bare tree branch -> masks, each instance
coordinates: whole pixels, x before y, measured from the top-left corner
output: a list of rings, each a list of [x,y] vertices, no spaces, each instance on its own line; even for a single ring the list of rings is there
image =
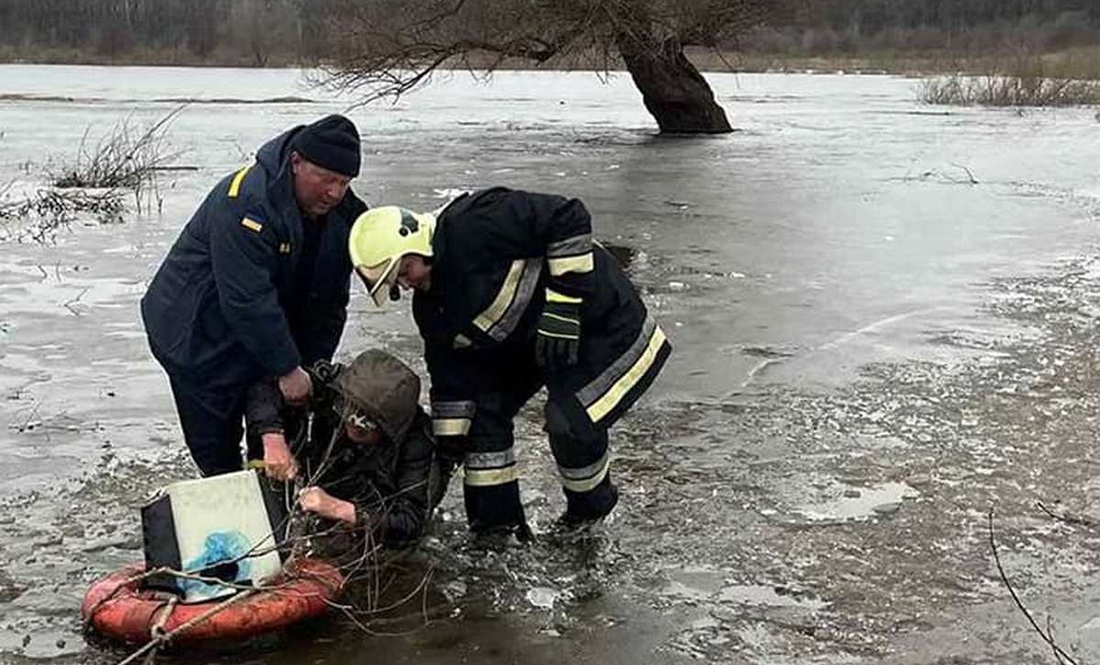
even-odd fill
[[[988,514],[988,524],[989,542],[996,566],[1001,579],[1009,592],[1015,604],[1042,639],[1053,651],[1059,663],[1064,661],[1072,665],[1077,665],[1075,660],[1055,643],[1052,637],[1052,630],[1048,625],[1048,630],[1044,631],[1038,624],[1024,605],[1009,580],[1000,561],[994,531],[994,512],[991,507]]]

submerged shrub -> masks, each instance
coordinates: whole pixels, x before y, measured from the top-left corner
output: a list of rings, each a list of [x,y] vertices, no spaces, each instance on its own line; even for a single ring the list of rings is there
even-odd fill
[[[67,227],[79,217],[88,216],[102,224],[117,223],[122,221],[123,205],[121,192],[117,190],[98,191],[50,189],[39,191],[32,196],[14,201],[0,200],[0,240],[29,238],[43,244],[52,242],[58,230]]]
[[[93,146],[88,146],[86,133],[80,144],[74,161],[52,175],[53,185],[60,188],[138,188],[151,177],[157,168],[174,155],[169,154],[164,150],[165,131],[183,107],[178,107],[161,118],[149,127],[142,129],[135,128],[129,117],[116,124],[111,134]]]
[[[1048,63],[1040,56],[1017,57],[1009,66],[980,75],[957,74],[927,78],[920,85],[918,98],[927,103],[936,104],[1035,107],[1060,106],[1100,105],[1100,80],[1093,79],[1095,72],[1083,70],[1075,60]]]
[[[132,194],[139,215],[144,207],[150,210],[154,200],[159,210],[161,203],[156,176],[176,154],[165,151],[165,131],[182,109],[181,105],[145,129],[135,129],[129,118],[119,121],[109,135],[93,146],[87,142],[87,131],[74,159],[61,168],[47,171],[49,187],[13,199],[9,196],[10,184],[0,189],[0,241],[29,238],[40,243],[52,242],[58,230],[67,228],[73,221],[91,219],[103,224],[123,222],[124,198]]]
[[[57,191],[95,190],[95,193],[74,193],[63,197],[69,207],[76,206],[76,212],[92,212],[101,218],[106,211],[108,217],[119,217],[111,207],[103,207],[103,201],[110,200],[121,202],[123,194],[132,193],[138,213],[152,209],[155,202],[158,211],[162,203],[157,184],[157,172],[171,167],[166,165],[180,154],[166,150],[166,131],[186,105],[184,105],[172,110],[147,127],[139,128],[128,118],[119,121],[108,135],[93,145],[89,143],[87,130],[79,145],[75,156],[59,167],[48,168],[47,177],[51,186]]]
[[[1091,105],[1100,104],[1100,81],[988,75],[979,77],[954,75],[927,79],[921,83],[920,99],[926,103],[937,104],[1001,106],[1031,106],[1035,107]]]

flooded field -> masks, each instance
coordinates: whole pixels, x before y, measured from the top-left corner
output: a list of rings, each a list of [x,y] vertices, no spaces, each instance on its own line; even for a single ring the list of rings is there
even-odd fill
[[[364,171],[353,186],[367,201],[432,209],[457,189],[499,184],[578,196],[593,212],[596,235],[620,256],[674,343],[674,356],[652,392],[612,434],[613,468],[623,493],[619,508],[594,538],[557,542],[545,530],[564,506],[535,403],[521,414],[522,488],[539,542],[529,548],[487,553],[467,543],[457,481],[426,545],[407,565],[406,586],[429,576],[428,592],[362,629],[341,616],[238,650],[171,654],[170,663],[562,663],[958,663],[1055,662],[1050,650],[1012,601],[991,555],[990,510],[1001,563],[1025,606],[1078,663],[1100,660],[1100,482],[1096,455],[1100,286],[1096,231],[1100,218],[1100,127],[1092,110],[1016,111],[927,107],[916,102],[912,79],[831,75],[712,75],[711,81],[738,132],[716,138],[659,138],[626,76],[602,84],[589,74],[523,73],[498,74],[487,86],[458,74],[399,101],[349,111],[364,137]],[[161,484],[192,475],[164,377],[146,348],[137,306],[147,281],[193,208],[217,179],[246,162],[265,139],[292,125],[347,108],[350,102],[308,87],[295,71],[0,66],[0,196],[12,197],[44,186],[44,169],[72,159],[86,131],[91,142],[123,118],[148,124],[191,99],[167,133],[177,169],[161,173],[155,212],[126,212],[124,224],[75,223],[46,245],[28,241],[16,222],[0,228],[0,663],[111,663],[129,652],[83,639],[77,608],[89,581],[141,556],[137,507]],[[356,292],[340,355],[379,345],[423,368],[407,302],[380,313]]]

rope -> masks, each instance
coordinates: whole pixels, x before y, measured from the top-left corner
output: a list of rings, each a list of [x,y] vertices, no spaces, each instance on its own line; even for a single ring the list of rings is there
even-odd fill
[[[178,597],[174,596],[167,601],[159,616],[154,622],[150,629],[150,636],[155,639],[167,633],[164,628],[167,622],[179,601]]]
[[[236,603],[250,597],[261,589],[251,589],[242,592],[222,602],[200,615],[193,618],[170,632],[162,632],[154,637],[151,641],[122,661],[117,665],[129,665],[141,657],[167,644],[176,637]],[[150,632],[155,632],[158,626],[154,625]]]

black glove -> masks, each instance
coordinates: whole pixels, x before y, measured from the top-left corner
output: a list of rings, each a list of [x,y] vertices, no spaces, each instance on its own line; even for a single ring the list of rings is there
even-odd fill
[[[581,323],[580,309],[583,303],[582,299],[562,295],[548,289],[545,306],[538,322],[535,352],[538,367],[563,366],[571,366],[577,363],[580,343]]]

